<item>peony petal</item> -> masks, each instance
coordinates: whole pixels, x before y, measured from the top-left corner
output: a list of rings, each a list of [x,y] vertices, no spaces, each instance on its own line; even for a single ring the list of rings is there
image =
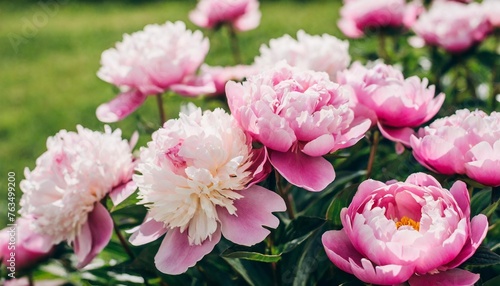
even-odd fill
[[[500,160],[493,160],[487,159],[483,161],[477,161],[467,162],[465,165],[465,171],[467,176],[476,181],[484,185],[495,187],[500,186],[500,176],[498,172],[500,169]]]
[[[328,153],[332,150],[335,145],[335,141],[334,137],[330,134],[325,134],[305,144],[303,148],[302,147],[302,152],[310,156],[316,157],[318,156],[322,156]]]
[[[470,225],[470,239],[466,241],[466,242],[459,254],[451,262],[447,263],[446,268],[454,268],[460,265],[473,255],[482,242],[486,236],[488,229],[488,220],[486,216],[482,214],[479,214],[472,219]]]
[[[270,150],[270,159],[271,163],[280,174],[292,184],[310,191],[317,192],[322,190],[335,179],[335,172],[332,164],[322,157],[311,157],[299,151],[297,152],[279,152]]]
[[[174,229],[170,229],[162,242],[155,257],[155,264],[158,270],[164,273],[172,275],[177,275],[186,272],[188,268],[193,266],[207,254],[213,250],[216,244],[220,241],[221,235],[220,229],[211,235],[211,239],[207,239],[200,245],[189,245],[188,232],[181,233],[178,227]]]
[[[96,113],[97,118],[102,122],[109,123],[120,121],[139,108],[143,103],[146,99],[148,97],[137,90],[133,89],[126,92],[121,93],[109,102],[102,104],[97,108]]]
[[[75,253],[77,256],[79,262],[77,266],[78,268],[82,268],[92,261],[92,260],[98,253],[102,251],[109,242],[111,238],[113,230],[113,221],[107,209],[101,203],[96,203],[92,212],[89,213],[88,220],[84,226],[80,235],[75,240]]]
[[[225,208],[218,208],[217,213],[221,223],[221,230],[224,237],[233,242],[242,245],[250,246],[260,242],[271,232],[262,226],[276,228],[279,224],[279,219],[272,214],[272,212],[279,212],[287,210],[284,200],[277,194],[258,185],[255,185],[247,189],[237,192],[244,197],[233,202],[236,209],[236,215],[229,214]]]
[[[353,274],[359,279],[365,282],[374,284],[383,285],[390,285],[402,283],[408,280],[413,274],[414,269],[413,266],[403,265],[392,265],[392,264],[380,266],[374,266],[371,261],[365,258],[361,259],[361,264],[355,261],[350,257],[349,260]]]
[[[346,19],[342,19],[337,22],[337,24],[339,28],[347,37],[354,38],[359,38],[363,36],[364,32],[357,27],[355,22],[351,20]]]
[[[464,182],[460,181],[456,181],[450,189],[450,192],[458,204],[463,213],[464,217],[470,217],[470,198],[467,186]]]
[[[343,229],[338,231],[333,230],[325,232],[322,236],[322,243],[328,257],[337,267],[344,271],[352,274],[351,266],[349,260],[350,257],[356,261],[360,262],[363,257],[354,247]]]
[[[479,280],[480,276],[479,274],[475,274],[465,270],[457,268],[446,271],[437,273],[438,274],[429,274],[420,276],[414,275],[408,280],[410,286],[427,286],[431,285],[450,286],[472,286]]]
[[[134,193],[136,191],[137,187],[134,181],[129,181],[128,183],[122,184],[117,187],[114,188],[109,194],[109,196],[114,206],[116,206],[121,203]]]
[[[182,83],[176,84],[171,85],[170,88],[172,91],[180,95],[187,96],[193,96],[193,97],[202,95],[207,94],[213,94],[216,90],[215,85],[212,78],[210,74],[206,74],[201,76],[191,76],[186,78]]]
[[[136,228],[132,230],[133,234],[130,236],[129,241],[132,245],[139,246],[153,241],[157,239],[163,235],[167,232],[167,228],[164,227],[164,224],[153,219],[148,213],[145,218],[142,224]]]
[[[442,187],[441,185],[434,177],[424,173],[420,172],[412,174],[406,179],[406,181],[405,182],[419,186],[423,186],[427,187],[429,186],[433,186],[437,187],[441,189]]]
[[[382,125],[379,121],[378,123],[378,127],[382,135],[386,138],[394,142],[399,142],[406,146],[406,147],[410,147],[410,137],[415,134],[415,131],[411,128],[407,127],[401,128],[393,128],[386,126]]]
[[[427,114],[423,122],[426,122],[433,118],[438,112],[443,104],[445,99],[445,94],[443,93],[441,93],[432,100],[431,101],[428,106]]]
[[[252,150],[253,154],[252,159],[252,164],[248,170],[252,170],[253,173],[252,180],[247,187],[249,187],[260,182],[266,178],[269,174],[271,172],[272,168],[269,162],[268,157],[267,148],[262,147],[262,148]]]

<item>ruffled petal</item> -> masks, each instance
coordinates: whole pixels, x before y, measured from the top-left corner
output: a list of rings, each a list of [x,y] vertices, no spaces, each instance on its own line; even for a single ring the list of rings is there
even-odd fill
[[[250,246],[260,242],[271,232],[264,227],[276,228],[279,224],[279,219],[272,214],[274,212],[279,212],[287,210],[284,200],[277,194],[258,185],[255,185],[247,189],[237,192],[244,197],[233,202],[236,209],[236,215],[229,214],[226,209],[218,207],[217,211],[221,224],[221,230],[224,237],[233,242],[242,245]]]

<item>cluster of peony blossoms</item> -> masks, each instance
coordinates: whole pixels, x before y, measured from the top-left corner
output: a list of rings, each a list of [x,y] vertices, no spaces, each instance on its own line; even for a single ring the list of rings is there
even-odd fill
[[[231,243],[248,247],[262,243],[284,221],[289,228],[293,215],[275,214],[299,207],[287,200],[296,192],[281,192],[279,174],[291,185],[313,192],[321,192],[336,179],[336,167],[325,156],[354,145],[366,136],[370,128],[377,128],[384,137],[395,142],[397,154],[411,147],[416,160],[432,171],[448,175],[461,174],[487,186],[500,187],[500,113],[462,110],[451,116],[439,119],[415,132],[415,128],[427,123],[438,113],[446,97],[426,80],[413,76],[406,78],[396,67],[378,62],[366,65],[356,62],[350,65],[349,44],[330,35],[310,35],[300,29],[295,39],[288,34],[263,44],[252,65],[210,66],[204,62],[210,44],[200,31],[192,32],[181,21],[160,25],[148,25],[141,31],[123,37],[123,41],[103,53],[98,77],[123,90],[116,98],[98,107],[96,116],[103,122],[116,122],[134,112],[149,96],[171,91],[184,96],[226,96],[230,114],[220,108],[207,112],[191,104],[183,107],[178,119],[165,121],[136,158],[131,154],[138,137],[133,136],[130,142],[121,138],[121,130],[96,132],[77,126],[77,132],[61,131],[47,141],[47,151],[38,158],[36,166],[20,184],[23,194],[18,224],[23,233],[18,242],[20,256],[19,267],[27,268],[51,255],[55,245],[65,241],[73,247],[79,269],[88,264],[109,244],[114,226],[119,231],[104,203],[109,197],[115,206],[136,192],[139,200],[136,206],[146,212],[142,223],[129,230],[129,241],[133,246],[159,245],[153,262],[160,272],[171,275],[184,274],[209,254]],[[322,236],[322,246],[332,263],[366,283],[385,285],[407,283],[411,285],[473,285],[480,276],[457,267],[473,255],[488,233],[488,219],[482,213],[471,218],[470,196],[465,183],[458,181],[448,190],[430,175],[415,173],[402,182],[393,180],[385,183],[369,179],[360,184],[351,203],[341,211],[342,230],[327,231]],[[338,25],[348,37],[358,38],[371,28],[412,27],[428,44],[442,46],[451,52],[461,52],[480,42],[491,30],[496,14],[477,10],[478,4],[436,3],[414,23],[424,8],[418,3],[401,0],[345,0]],[[228,24],[235,31],[253,30],[260,22],[257,0],[201,0],[188,17],[199,27],[215,29]],[[443,29],[433,15],[439,5],[455,5],[458,12],[441,17],[446,28],[452,23],[463,29]],[[0,258],[6,263],[8,233],[7,229],[0,232]],[[273,240],[278,236],[271,236],[265,250],[273,254]],[[433,24],[439,37],[425,37]],[[466,21],[464,6],[472,11]]]
[[[431,8],[427,11],[421,14],[419,18],[412,27],[417,36],[427,44],[441,47],[452,53],[460,53],[465,51],[484,40],[492,30],[492,23],[488,14],[486,4],[472,3],[467,4],[450,1],[438,1],[432,4]],[[418,46],[421,41],[412,40]]]
[[[149,209],[144,223],[135,229],[130,239],[132,244],[139,245],[153,241],[166,233],[155,259],[155,265],[160,271],[170,274],[181,274],[213,250],[214,246],[220,241],[222,235],[227,239],[237,244],[250,246],[262,241],[270,232],[262,226],[276,228],[280,221],[271,213],[287,210],[283,200],[278,194],[255,184],[266,178],[270,171],[265,148],[252,149],[252,141],[238,125],[234,118],[221,109],[203,112],[191,105],[181,114],[179,119],[171,119],[152,135],[152,141],[147,144],[147,148],[141,148],[140,162],[136,170],[141,173],[133,178],[139,189],[140,204],[144,204]]]
[[[398,154],[403,151],[405,146],[410,147],[410,136],[415,133],[413,128],[420,126],[435,116],[443,104],[445,97],[443,93],[435,97],[435,89],[432,85],[428,87],[428,80],[413,76],[405,79],[401,71],[391,66],[379,63],[370,68],[364,66],[355,61],[350,68],[338,73],[338,82],[352,89],[355,96],[350,100],[357,118],[369,118],[373,124],[377,124],[378,128],[384,137],[397,143]]]
[[[195,9],[190,12],[189,17],[192,22],[198,26],[204,28],[215,29],[225,24],[230,26],[237,31],[246,31],[254,29],[259,25],[261,16],[259,9],[259,2],[256,0],[200,0]]]
[[[449,191],[443,188],[437,180],[430,176],[422,173],[417,173],[409,176],[405,182],[390,182],[386,184],[373,180],[367,180],[362,183],[348,208],[343,208],[341,214],[343,229],[324,232],[322,239],[325,250],[331,261],[339,268],[354,275],[364,282],[380,285],[396,285],[407,281],[412,286],[437,285],[472,285],[479,280],[479,275],[456,267],[473,255],[485,237],[488,230],[488,219],[482,213],[470,219],[470,199],[466,184],[460,181],[455,182]]]
[[[416,136],[412,134],[411,141],[414,157],[424,166],[435,172],[448,175],[457,174],[465,174],[470,178],[482,184],[495,187],[500,186],[500,177],[497,172],[500,168],[500,112],[493,112],[489,115],[480,110],[472,111],[463,109],[448,117],[438,119],[428,126],[421,128]]]
[[[344,0],[344,5],[340,11],[341,18],[338,22],[338,26],[345,35],[351,38],[359,38],[363,36],[368,29],[376,29],[390,27],[396,28],[403,27],[408,27],[412,26],[421,10],[421,4],[417,1],[407,4],[405,0]]]
[[[361,139],[372,124],[369,119],[355,121],[354,113],[349,106],[350,99],[349,90],[331,81],[326,73],[313,71],[290,66],[285,62],[280,62],[274,68],[250,77],[244,83],[229,82],[226,86],[226,94],[231,113],[245,131],[249,133],[255,141],[263,144],[269,154],[269,159],[274,168],[290,183],[311,191],[321,191],[336,178],[333,166],[322,156],[353,145]]]
[[[143,31],[136,32],[130,35],[124,35],[123,41],[116,44],[116,48],[112,48],[103,52],[101,59],[101,67],[97,74],[99,78],[120,88],[123,92],[109,102],[99,106],[96,113],[99,120],[106,123],[120,121],[141,106],[148,96],[160,94],[168,90],[187,96],[193,96],[205,93],[215,92],[214,84],[210,78],[197,76],[196,72],[203,62],[209,49],[209,42],[200,31],[193,32],[187,29],[183,22],[179,21],[174,23],[168,22],[162,25],[147,25]]]
[[[113,222],[109,213],[100,201],[108,195],[116,205],[134,192],[136,187],[132,179],[135,163],[131,151],[137,139],[135,135],[130,142],[121,138],[121,131],[118,129],[112,132],[110,127],[106,126],[104,133],[89,130],[77,125],[77,132],[70,132],[63,130],[47,140],[47,151],[38,158],[36,166],[32,171],[25,170],[25,179],[20,184],[23,195],[20,203],[21,207],[20,214],[30,221],[30,230],[34,232],[33,237],[39,237],[22,244],[25,248],[35,250],[40,253],[47,253],[55,245],[65,241],[72,245],[78,260],[78,268],[84,267],[107,245],[111,237],[113,229]]]

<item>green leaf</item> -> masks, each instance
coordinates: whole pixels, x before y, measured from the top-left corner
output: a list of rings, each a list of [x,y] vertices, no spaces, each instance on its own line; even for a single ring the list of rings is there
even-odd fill
[[[307,241],[297,262],[294,267],[293,280],[293,286],[317,285],[314,280],[316,279],[315,274],[324,272],[331,264],[326,255],[321,241],[321,237],[325,230],[326,230],[324,225],[320,230],[314,232],[314,235]]]
[[[486,247],[480,246],[476,251],[473,256],[468,259],[468,260],[464,262],[463,266],[487,266],[500,264],[500,255],[497,254]]]
[[[348,206],[355,194],[359,185],[360,184],[355,184],[348,187],[336,194],[329,207],[328,208],[326,215],[327,220],[331,221],[334,225],[339,226],[341,225],[340,213],[343,208]]]
[[[492,192],[491,189],[484,189],[475,194],[471,199],[471,217],[472,217],[480,213],[487,208],[491,201],[491,196]]]
[[[261,264],[252,263],[251,261],[244,261],[244,260],[222,257],[250,286],[259,286],[272,285],[272,282],[268,275],[260,268]]]
[[[112,213],[130,206],[135,205],[139,202],[139,199],[138,199],[136,194],[135,193],[131,195],[122,202],[116,206],[112,205],[111,209],[110,207],[110,212]],[[111,201],[111,199],[107,200],[110,201]]]
[[[326,221],[322,218],[302,216],[290,222],[286,227],[284,233],[284,243],[277,246],[278,251],[282,254],[289,252],[295,248],[303,242],[312,235],[314,231],[322,226]]]
[[[263,262],[278,262],[281,258],[281,254],[264,254],[257,252],[253,251],[254,248],[237,245],[233,245],[220,254],[222,257],[231,258],[236,258],[254,261]]]
[[[481,213],[489,217],[495,212],[500,204],[500,200],[497,200],[496,202],[490,205],[484,209]]]
[[[489,280],[482,284],[484,286],[496,286],[500,285],[500,275],[497,276]]]

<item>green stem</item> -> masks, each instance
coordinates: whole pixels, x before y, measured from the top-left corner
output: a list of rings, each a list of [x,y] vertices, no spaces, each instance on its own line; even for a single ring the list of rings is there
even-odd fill
[[[27,274],[28,278],[28,285],[30,286],[34,286],[33,272],[32,274],[32,272],[29,272],[28,276]]]
[[[389,64],[389,58],[388,53],[386,48],[386,44],[387,40],[384,31],[380,30],[378,32],[378,56],[384,60],[384,63]]]
[[[159,112],[160,120],[160,126],[164,126],[163,125],[166,120],[165,111],[164,111],[162,95],[160,92],[156,97],[157,97],[157,103]]]
[[[242,59],[237,36],[236,32],[233,26],[231,25],[227,25],[229,33],[230,42],[232,54],[235,62],[235,64],[242,64]]]
[[[134,254],[131,250],[128,244],[117,225],[113,219],[113,223],[114,231],[120,242],[120,243],[127,254],[129,256],[130,260],[134,260],[135,259],[135,255]],[[146,277],[143,276],[144,281],[144,285],[148,286],[150,285]]]
[[[280,174],[276,171],[275,170],[276,184],[278,192],[280,195],[284,200],[287,208],[287,212],[290,219],[292,220],[295,218],[295,214],[293,209],[293,205],[291,201],[291,198],[288,193],[289,188],[282,188],[281,182],[281,178]]]
[[[375,130],[372,135],[372,144],[370,150],[369,158],[366,173],[366,177],[368,180],[371,176],[372,171],[373,169],[373,165],[375,158],[376,153],[379,141],[379,131],[377,130]]]

